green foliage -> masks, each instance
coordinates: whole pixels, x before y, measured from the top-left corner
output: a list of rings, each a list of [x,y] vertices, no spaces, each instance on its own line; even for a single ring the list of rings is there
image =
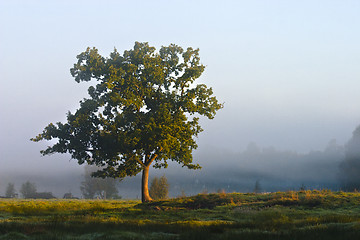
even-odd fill
[[[168,181],[167,183],[167,179],[164,174],[160,179],[156,177],[154,177],[151,183],[149,192],[151,197],[156,200],[169,198],[168,197],[169,187]]]
[[[80,102],[80,107],[74,114],[68,113],[67,123],[49,124],[42,133],[32,140],[36,141],[58,139],[58,142],[41,152],[45,155],[53,153],[63,153],[68,152],[81,164],[85,162],[107,167],[97,173],[102,176],[121,177],[135,175],[142,169],[142,165],[156,156],[156,162],[155,167],[167,167],[166,160],[170,159],[178,162],[190,168],[199,168],[198,164],[193,166],[191,153],[197,146],[193,137],[198,135],[202,130],[198,122],[198,117],[189,117],[196,113],[213,119],[216,111],[222,107],[212,95],[213,91],[202,84],[192,87],[195,80],[201,75],[205,67],[200,63],[199,50],[190,48],[185,51],[180,47],[173,44],[168,47],[162,47],[158,53],[146,43],[136,43],[133,50],[126,51],[121,56],[115,49],[108,59],[98,54],[98,49],[89,49],[77,56],[78,61],[70,71],[77,82],[94,80],[98,81],[98,85],[89,87],[90,98]]]
[[[76,82],[96,80],[96,84],[89,87],[88,92],[90,97],[81,101],[79,109],[74,113],[68,113],[66,123],[49,124],[40,135],[30,140],[36,141],[56,139],[57,143],[40,152],[44,155],[55,153],[70,153],[73,159],[77,159],[79,164],[88,163],[102,168],[93,175],[104,177],[122,178],[128,176],[134,176],[143,170],[147,173],[151,163],[155,168],[168,167],[167,161],[172,160],[191,169],[201,168],[198,164],[193,164],[192,151],[197,148],[195,139],[202,130],[199,121],[199,116],[204,116],[210,119],[214,117],[217,111],[223,107],[213,95],[213,91],[204,84],[195,84],[195,80],[200,77],[206,67],[200,63],[199,49],[188,48],[184,50],[175,44],[160,48],[158,52],[147,43],[136,42],[134,48],[121,54],[115,49],[108,58],[101,56],[96,48],[90,48],[77,56],[78,61],[70,71]],[[148,182],[144,180],[143,185]]]

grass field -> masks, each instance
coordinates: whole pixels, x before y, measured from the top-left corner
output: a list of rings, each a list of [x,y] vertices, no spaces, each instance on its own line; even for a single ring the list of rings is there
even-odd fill
[[[4,199],[0,200],[0,239],[104,239],[360,239],[360,194],[328,191],[304,191],[296,192],[290,191],[265,194],[222,193],[216,194],[200,194],[196,196],[166,200],[142,204],[138,201],[126,200],[38,200]]]

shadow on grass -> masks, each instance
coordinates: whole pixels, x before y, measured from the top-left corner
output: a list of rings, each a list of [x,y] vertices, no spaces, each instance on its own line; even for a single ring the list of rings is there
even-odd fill
[[[209,240],[214,239],[247,239],[251,240],[274,239],[285,240],[290,239],[294,240],[299,239],[315,240],[320,239],[360,239],[359,224],[350,223],[346,224],[333,223],[307,227],[298,229],[274,231],[247,228],[240,224],[222,224],[206,226],[190,226],[171,224],[147,224],[143,225],[121,224],[101,224],[97,223],[85,224],[14,224],[16,223],[6,224],[2,223],[0,229],[0,240],[6,239],[17,240],[29,239],[30,240],[43,240],[47,239],[62,240],[70,240],[103,239],[107,240],[124,239],[182,239],[196,240],[203,239]]]

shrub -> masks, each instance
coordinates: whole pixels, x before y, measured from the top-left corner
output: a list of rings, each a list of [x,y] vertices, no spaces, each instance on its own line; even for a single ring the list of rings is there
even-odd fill
[[[163,176],[159,179],[156,177],[152,180],[151,185],[149,191],[151,197],[156,200],[169,198],[168,197],[169,187],[169,185],[165,176]]]

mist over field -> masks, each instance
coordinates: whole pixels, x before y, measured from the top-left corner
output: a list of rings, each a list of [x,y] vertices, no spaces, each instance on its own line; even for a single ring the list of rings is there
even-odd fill
[[[171,197],[180,196],[183,192],[187,195],[192,195],[204,192],[215,192],[219,191],[232,192],[253,192],[257,180],[260,184],[262,192],[267,192],[293,190],[298,190],[302,187],[306,189],[324,189],[341,190],[341,183],[339,177],[339,165],[345,159],[344,147],[337,144],[335,140],[331,140],[323,151],[313,151],[306,153],[298,153],[294,151],[283,151],[277,150],[273,147],[261,147],[251,142],[244,151],[238,152],[204,147],[195,152],[194,159],[202,166],[202,170],[188,170],[176,164],[170,164],[168,168],[160,170],[150,169],[150,181],[153,177],[165,175],[168,179],[170,186],[169,192]],[[49,167],[48,171],[28,171],[1,172],[0,183],[0,195],[4,195],[5,189],[8,182],[14,182],[18,190],[23,182],[30,181],[36,183],[40,191],[52,191],[57,197],[61,197],[68,191],[81,198],[80,184],[84,179],[84,168],[73,163],[71,167],[65,170],[54,169],[54,167]],[[139,198],[141,194],[140,189],[141,175],[134,177],[126,178],[118,184],[119,195],[125,198]],[[46,161],[61,161],[69,163],[61,155],[52,157]]]
[[[360,43],[360,1],[353,0],[345,1],[268,1],[264,0],[242,1],[235,0],[215,1],[111,1],[20,1],[0,1],[0,196],[4,196],[7,183],[14,183],[18,193],[22,183],[29,181],[35,183],[39,191],[50,191],[60,198],[68,191],[81,198],[80,185],[83,180],[84,168],[66,154],[62,155],[41,156],[40,151],[55,142],[30,142],[50,123],[65,122],[67,111],[74,113],[79,107],[79,101],[88,96],[88,88],[93,82],[77,83],[69,71],[77,61],[76,56],[90,47],[96,47],[103,56],[107,56],[116,48],[120,53],[133,47],[135,41],[146,42],[158,49],[173,43],[183,47],[199,48],[200,61],[206,68],[198,82],[212,88],[216,97],[224,106],[212,120],[200,118],[200,124],[204,130],[196,140],[199,147],[194,153],[194,161],[204,168],[196,171],[186,169],[172,162],[166,170],[150,169],[150,181],[155,176],[167,176],[170,186],[170,196],[177,196],[183,193],[189,195],[201,192],[215,192],[223,189],[227,192],[252,192],[257,181],[263,192],[307,188],[311,189],[326,188],[337,190],[347,186],[354,191],[360,170],[357,164],[358,154],[352,154],[360,143],[351,135],[360,122]],[[124,179],[118,186],[120,196],[126,198],[140,198],[141,175]]]

